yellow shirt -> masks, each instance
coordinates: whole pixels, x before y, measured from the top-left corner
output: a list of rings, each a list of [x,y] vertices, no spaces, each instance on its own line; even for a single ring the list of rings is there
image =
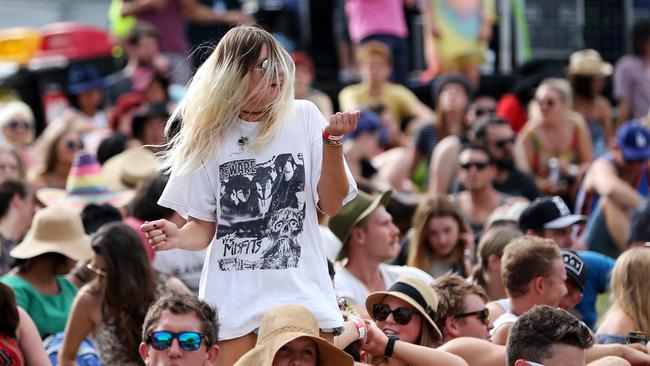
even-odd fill
[[[350,85],[341,90],[338,96],[340,106],[353,106],[363,108],[381,104],[392,114],[395,120],[399,125],[404,120],[413,116],[412,108],[414,104],[419,102],[416,96],[407,88],[399,84],[387,83],[383,86],[381,94],[377,97],[371,97],[368,93],[368,87],[363,84],[358,84]]]

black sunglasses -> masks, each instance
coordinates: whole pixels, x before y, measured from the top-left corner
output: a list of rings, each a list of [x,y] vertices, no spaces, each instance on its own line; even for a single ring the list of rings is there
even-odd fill
[[[489,310],[488,308],[484,308],[484,309],[476,311],[457,314],[453,317],[457,318],[462,318],[474,316],[477,316],[485,326],[489,325]]]
[[[558,100],[550,98],[546,99],[537,99],[537,98],[535,99],[540,106],[545,107],[553,107],[558,101]]]
[[[65,144],[66,148],[71,151],[75,151],[80,149],[82,148],[82,144],[77,142],[78,141],[70,140],[69,140],[65,142]]]
[[[485,162],[466,162],[468,163],[463,163],[460,165],[463,170],[468,170],[473,166],[474,168],[475,166],[477,170],[482,170],[488,167],[489,163]]]
[[[475,111],[476,116],[479,117],[486,115],[495,115],[496,113],[496,109],[492,108],[477,108]]]
[[[396,323],[401,325],[405,325],[410,322],[415,311],[411,309],[403,307],[396,308],[391,310],[387,304],[380,303],[373,305],[373,319],[380,321],[385,321],[392,312],[393,318]]]
[[[504,139],[495,141],[494,143],[497,148],[501,148],[501,149],[506,147],[506,145],[513,144],[514,144],[515,140],[514,136],[510,138]]]
[[[27,129],[31,128],[30,127],[30,125],[28,122],[19,120],[13,120],[8,123],[8,127],[13,130],[16,130],[20,128]]]
[[[174,338],[178,339],[178,342],[181,348],[187,351],[195,351],[199,349],[204,338],[203,334],[196,332],[183,332],[175,333],[168,331],[158,331],[150,334],[147,339],[147,343],[157,350],[165,350],[171,347]],[[206,338],[206,345],[208,341]]]

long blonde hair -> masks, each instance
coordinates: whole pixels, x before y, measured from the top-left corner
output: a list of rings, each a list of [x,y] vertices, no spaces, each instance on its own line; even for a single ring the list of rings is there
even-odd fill
[[[636,329],[648,334],[650,333],[650,306],[648,303],[648,283],[650,283],[650,248],[631,248],[624,252],[617,260],[612,270],[610,286],[611,292],[611,297],[614,307],[617,307],[633,319]]]
[[[573,92],[570,84],[568,80],[560,78],[548,78],[543,80],[536,90],[540,89],[543,87],[548,87],[556,92],[565,105],[565,112],[566,118],[572,120],[581,118],[579,114],[573,110]],[[529,106],[529,121],[540,121],[542,117],[541,111],[538,103],[533,100]]]
[[[258,149],[266,145],[275,135],[278,129],[278,122],[290,111],[293,104],[293,86],[295,66],[290,56],[270,33],[258,27],[252,26],[239,26],[230,30],[220,41],[213,52],[197,71],[188,87],[187,93],[170,117],[166,127],[166,133],[170,138],[161,154],[163,170],[168,171],[172,169],[178,174],[186,173],[196,168],[213,152],[215,147],[223,144],[226,135],[235,125],[242,108],[256,92],[269,88],[272,83],[278,83],[282,72],[283,85],[281,91],[267,108],[261,121],[259,135],[253,139],[251,145],[253,149]],[[270,67],[264,76],[263,80],[251,94],[248,89],[251,72],[256,66],[263,44],[267,47]],[[170,136],[175,124],[174,121],[181,121],[180,130],[174,136]]]

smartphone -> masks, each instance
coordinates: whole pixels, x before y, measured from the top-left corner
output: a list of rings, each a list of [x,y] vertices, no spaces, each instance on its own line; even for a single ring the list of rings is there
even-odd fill
[[[648,338],[646,334],[642,332],[629,332],[626,338],[628,344],[637,343],[639,343],[645,346],[648,342]]]

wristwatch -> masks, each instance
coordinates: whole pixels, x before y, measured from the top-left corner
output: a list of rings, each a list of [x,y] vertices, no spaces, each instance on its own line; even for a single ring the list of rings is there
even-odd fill
[[[399,337],[394,335],[388,335],[388,341],[384,352],[384,356],[387,357],[391,357],[393,353],[394,347],[396,341],[399,340]]]

